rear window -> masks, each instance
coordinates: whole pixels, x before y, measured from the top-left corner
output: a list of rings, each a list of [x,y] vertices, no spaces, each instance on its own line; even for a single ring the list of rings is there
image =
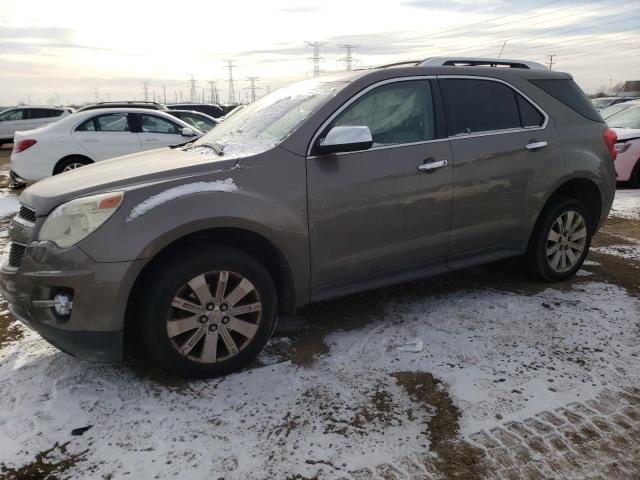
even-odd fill
[[[542,79],[540,80],[530,80],[530,82],[544,91],[565,105],[578,113],[588,119],[599,122],[604,122],[601,116],[584,93],[574,81],[570,79]]]

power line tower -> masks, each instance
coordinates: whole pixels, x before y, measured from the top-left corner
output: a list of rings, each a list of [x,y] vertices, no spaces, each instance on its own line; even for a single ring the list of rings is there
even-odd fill
[[[358,51],[357,50],[361,45],[349,44],[342,44],[338,45],[340,49],[345,50],[345,56],[338,59],[340,61],[344,63],[347,71],[352,71],[354,64],[358,63],[357,59],[354,58],[354,54]]]
[[[99,101],[98,88],[96,87],[94,87],[94,97],[95,103],[98,103]]]
[[[142,81],[142,87],[144,94],[144,100],[145,102],[149,101],[149,82],[147,81]]]
[[[197,83],[195,79],[193,74],[192,73],[190,81],[189,79],[190,95],[190,102],[192,103],[196,103],[197,101]]]
[[[250,82],[250,86],[246,88],[251,92],[251,102],[254,102],[256,99],[256,90],[261,89],[261,87],[256,86],[256,82],[260,80],[260,77],[257,77],[253,76],[251,77],[247,77],[247,79],[246,80]]]
[[[315,41],[314,42],[308,41],[304,41],[307,45],[313,48],[313,55],[308,59],[312,61],[313,69],[313,77],[318,77],[320,74],[320,62],[325,59],[320,56],[320,50],[327,42],[323,42]]]
[[[166,91],[166,85],[164,85],[162,86],[163,92],[163,104],[165,104],[165,106],[167,102]]]
[[[234,82],[233,78],[234,60],[230,59],[223,60],[227,63],[228,73],[228,103],[233,104],[237,103],[236,98]]]
[[[558,56],[555,54],[550,54],[552,55],[547,55],[548,59],[547,63],[549,67],[549,68],[551,71],[554,63],[554,57]]]
[[[219,104],[218,92],[216,86],[217,82],[212,80],[208,81],[209,87],[209,93],[210,103],[215,104]]]

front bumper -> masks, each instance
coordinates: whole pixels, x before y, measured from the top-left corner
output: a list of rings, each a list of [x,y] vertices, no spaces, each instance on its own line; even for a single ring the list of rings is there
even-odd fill
[[[24,243],[23,255],[18,263],[13,257],[13,266],[6,260],[0,268],[0,291],[17,319],[35,331],[59,349],[80,358],[103,362],[116,362],[122,360],[124,319],[130,288],[142,262],[124,262],[102,263],[95,262],[77,246],[61,250],[51,242]],[[70,315],[61,317],[52,307],[36,305],[33,301],[52,300],[60,291],[72,295],[73,305]],[[11,236],[14,242],[19,235],[12,232]]]

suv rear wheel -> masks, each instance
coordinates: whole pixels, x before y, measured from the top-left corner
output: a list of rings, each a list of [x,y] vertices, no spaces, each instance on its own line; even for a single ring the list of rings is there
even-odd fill
[[[593,228],[591,217],[585,207],[578,200],[569,199],[554,203],[545,209],[532,236],[526,256],[529,269],[534,275],[548,282],[558,282],[570,278],[582,265],[589,250]]]
[[[165,369],[185,377],[208,377],[221,375],[240,369],[257,356],[267,342],[276,322],[276,290],[270,275],[262,265],[243,251],[223,246],[205,245],[172,257],[166,262],[158,266],[149,278],[151,279],[144,291],[141,316],[141,335],[151,356]]]

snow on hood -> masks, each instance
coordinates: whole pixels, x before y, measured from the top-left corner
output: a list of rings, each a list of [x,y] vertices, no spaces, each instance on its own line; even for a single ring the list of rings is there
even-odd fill
[[[232,178],[228,178],[224,181],[220,180],[211,182],[198,182],[185,184],[170,188],[158,194],[152,196],[135,206],[127,217],[126,222],[128,223],[143,215],[155,207],[179,197],[192,194],[206,192],[233,192],[239,190]]]
[[[626,140],[631,139],[640,138],[640,129],[622,128],[612,128],[615,132],[617,136],[618,140]]]

